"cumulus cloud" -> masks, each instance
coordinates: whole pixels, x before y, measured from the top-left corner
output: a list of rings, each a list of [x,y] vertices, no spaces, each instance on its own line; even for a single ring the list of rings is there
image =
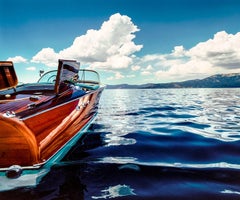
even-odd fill
[[[176,57],[181,57],[185,56],[186,52],[186,51],[183,46],[175,46],[173,52],[172,50],[172,55]]]
[[[54,49],[50,48],[44,48],[34,56],[31,61],[35,63],[42,63],[50,67],[56,67],[58,62],[59,56],[57,53],[55,53]]]
[[[27,61],[27,59],[21,56],[16,56],[14,57],[10,57],[6,60],[11,61],[14,63],[26,63]]]
[[[234,34],[236,35],[226,33],[224,30],[215,34],[212,39],[206,40],[208,41],[198,43],[197,45],[189,49],[186,49],[182,46],[175,46],[171,53],[167,54],[156,54],[146,55],[139,60],[138,65],[141,66],[142,70],[141,74],[148,76],[155,74],[155,78],[162,81],[178,81],[190,79],[194,78],[203,78],[210,75],[218,73],[225,73],[240,72],[240,51],[239,47],[240,41],[240,33]],[[152,66],[150,71],[150,67],[145,66]]]
[[[141,74],[147,76],[148,75],[152,75],[154,69],[153,69],[152,65],[149,65],[145,68],[143,68]]]
[[[141,72],[141,74],[147,76],[147,75],[151,75],[153,74],[149,71],[144,70],[144,71]]]
[[[58,52],[51,48],[44,48],[35,55],[31,61],[37,63],[43,63],[48,66],[57,66],[57,59],[75,59],[79,61],[83,64],[95,69],[107,70],[115,73],[114,76],[109,77],[108,80],[124,80],[124,78],[144,76],[145,80],[162,82],[179,81],[190,79],[201,78],[218,73],[225,73],[240,72],[240,32],[235,34],[230,34],[224,31],[217,32],[211,39],[201,42],[187,50],[183,45],[175,46],[171,52],[164,54],[157,53],[146,55],[142,57],[138,57],[134,54],[142,49],[144,45],[138,45],[134,43],[135,33],[140,30],[131,20],[128,16],[117,14],[111,16],[108,20],[104,22],[98,30],[88,30],[85,34],[75,38],[72,45]],[[19,56],[14,58],[17,62],[26,62],[27,60]],[[131,74],[129,74],[128,67],[131,71]]]
[[[31,67],[27,67],[26,70],[31,71],[35,71],[36,69],[37,68],[33,66]]]
[[[115,75],[108,78],[108,80],[117,80],[122,79],[126,76],[122,75],[123,74],[119,72],[115,72]]]
[[[131,67],[132,71],[138,71],[141,67],[139,65],[135,65]]]
[[[108,21],[104,22],[99,30],[88,30],[85,35],[82,35],[76,38],[71,46],[56,53],[53,48],[44,48],[39,52],[32,58],[32,62],[40,63],[44,63],[48,66],[53,66],[59,58],[64,59],[74,59],[78,60],[84,64],[88,64],[92,68],[98,68],[108,70],[113,70],[127,68],[132,64],[133,60],[132,56],[135,52],[140,51],[143,46],[141,45],[137,45],[132,41],[135,37],[135,32],[139,31],[136,25],[134,25],[130,18],[127,16],[118,13],[111,16]]]
[[[128,75],[125,77],[129,78],[132,78],[137,77],[133,74]]]
[[[216,33],[213,38],[214,39],[209,39],[208,41],[200,43],[188,51],[189,56],[197,58],[201,60],[206,60],[211,63],[213,67],[222,67],[228,69],[240,68],[240,52],[239,48],[240,42],[240,32],[234,35],[233,34],[229,34],[224,31],[223,31]]]

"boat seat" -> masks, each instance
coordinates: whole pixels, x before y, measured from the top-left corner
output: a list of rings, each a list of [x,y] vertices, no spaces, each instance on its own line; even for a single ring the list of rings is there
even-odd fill
[[[18,85],[18,81],[14,68],[13,63],[10,61],[0,61],[0,90],[4,90],[9,88],[13,88],[17,86]]]
[[[99,85],[92,85],[81,83],[77,83],[74,85],[81,87],[81,88],[85,88],[89,90],[95,90],[99,88]]]

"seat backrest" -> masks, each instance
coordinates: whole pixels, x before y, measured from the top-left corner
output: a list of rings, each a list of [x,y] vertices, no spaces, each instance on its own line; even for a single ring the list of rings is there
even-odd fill
[[[16,87],[18,85],[18,81],[13,64],[13,62],[9,61],[0,61],[0,90],[4,90],[10,88]]]

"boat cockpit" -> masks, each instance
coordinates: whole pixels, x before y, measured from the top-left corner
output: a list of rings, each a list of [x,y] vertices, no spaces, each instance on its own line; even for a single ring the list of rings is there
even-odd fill
[[[99,75],[96,71],[92,70],[83,69],[79,69],[79,63],[75,61],[71,61],[59,60],[58,70],[53,70],[41,75],[40,79],[35,83],[19,84],[14,68],[12,61],[0,61],[0,100],[6,99],[11,95],[15,93],[32,93],[32,94],[44,92],[46,94],[59,94],[63,92],[73,85],[77,87],[81,87],[84,91],[94,90],[98,88],[100,84],[100,80]]]
[[[92,70],[83,69],[79,69],[80,64],[73,60],[59,60],[58,70],[53,70],[46,73],[42,75],[36,83],[19,84],[14,68],[12,61],[0,61],[0,104],[4,104],[10,102],[14,112],[20,112],[19,108],[27,108],[28,110],[52,99],[57,97],[58,99],[55,103],[60,103],[66,98],[74,99],[87,93],[97,89],[100,87],[100,80],[99,75],[96,71]],[[2,106],[1,105],[0,112],[4,113],[8,111],[8,107]]]

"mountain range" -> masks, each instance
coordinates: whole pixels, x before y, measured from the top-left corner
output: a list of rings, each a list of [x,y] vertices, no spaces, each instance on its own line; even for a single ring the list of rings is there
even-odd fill
[[[202,79],[197,79],[180,82],[162,83],[150,83],[138,85],[121,84],[117,85],[107,85],[107,89],[147,89],[168,88],[233,88],[240,87],[240,73],[233,73],[229,74],[219,74],[215,75]]]

